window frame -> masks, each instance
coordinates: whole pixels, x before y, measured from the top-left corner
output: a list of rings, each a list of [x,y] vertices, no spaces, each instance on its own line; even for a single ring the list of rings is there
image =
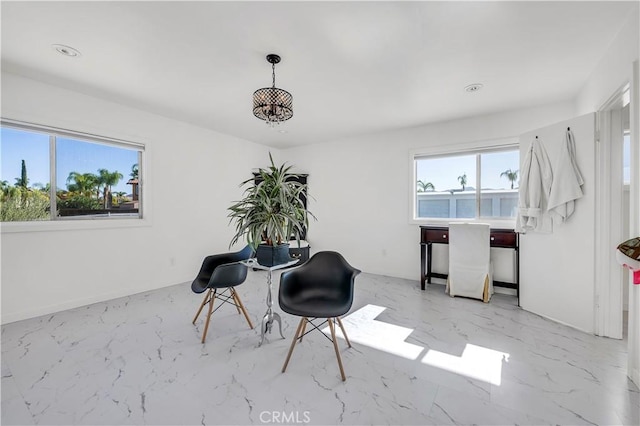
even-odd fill
[[[629,142],[631,145],[631,134],[630,129],[628,129],[623,131],[623,148],[622,146],[623,154],[623,160],[622,158],[623,163],[622,167],[623,175],[622,180],[623,184],[623,188],[627,189],[627,191],[630,187],[631,180],[631,176],[630,175],[628,183],[625,179],[624,173],[624,169],[625,143],[624,138],[629,137]],[[631,161],[631,157],[629,160]]]
[[[459,155],[476,155],[486,153],[515,150],[520,152],[519,141],[517,137],[499,138],[452,145],[442,145],[413,149],[409,150],[409,172],[410,176],[409,189],[409,208],[408,215],[410,224],[445,226],[449,223],[465,222],[470,223],[488,223],[493,227],[514,229],[516,218],[484,217],[480,215],[481,203],[481,167],[479,157],[476,157],[476,182],[480,182],[475,192],[475,218],[431,218],[417,217],[417,170],[416,161],[422,158],[428,158],[449,157]]]
[[[11,222],[1,222],[1,233],[7,233],[31,231],[91,229],[150,226],[148,215],[149,210],[145,175],[146,169],[145,161],[147,156],[147,152],[145,143],[137,142],[51,126],[16,120],[3,117],[0,120],[0,126],[13,129],[42,134],[49,136],[49,148],[50,216],[47,220]],[[58,137],[74,139],[81,142],[104,145],[137,151],[139,172],[138,179],[139,201],[138,216],[104,216],[98,217],[89,215],[83,216],[72,216],[58,217],[55,213],[57,209],[56,191],[57,187],[56,172],[56,141]]]

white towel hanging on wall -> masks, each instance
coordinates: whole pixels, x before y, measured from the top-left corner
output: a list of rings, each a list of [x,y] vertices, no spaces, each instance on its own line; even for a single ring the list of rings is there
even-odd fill
[[[553,177],[550,160],[542,142],[536,137],[529,147],[522,165],[518,204],[518,213],[516,219],[516,232],[523,232],[531,231],[536,232],[551,233],[553,223],[547,208]]]
[[[548,205],[548,209],[555,221],[562,222],[566,221],[575,210],[575,201],[583,196],[582,184],[584,184],[584,180],[577,164],[576,155],[576,150],[574,137],[569,127],[565,134],[565,143],[561,145],[560,154],[554,168],[552,185]]]

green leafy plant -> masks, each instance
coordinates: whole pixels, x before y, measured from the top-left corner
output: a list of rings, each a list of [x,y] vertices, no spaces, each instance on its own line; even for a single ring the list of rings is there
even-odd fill
[[[511,185],[511,189],[514,189],[514,184],[517,180],[518,178],[518,174],[519,170],[512,171],[514,170],[511,169],[507,169],[507,170],[501,173],[499,177],[505,177],[510,181]]]
[[[95,193],[97,200],[99,197],[101,183],[99,181],[99,177],[92,173],[80,173],[73,171],[71,171],[67,179],[67,188],[70,192],[80,194],[86,196]]]
[[[40,192],[23,189],[9,195],[0,197],[0,219],[2,222],[21,221],[27,221],[46,220],[50,218],[50,203],[48,197]]]
[[[271,153],[269,153],[271,165],[265,169],[258,169],[258,179],[249,179],[241,183],[240,187],[247,186],[244,192],[244,198],[235,202],[229,209],[230,223],[235,223],[236,232],[231,241],[230,247],[244,237],[254,249],[264,241],[269,245],[274,246],[289,241],[292,236],[299,242],[309,225],[309,216],[316,218],[305,207],[301,196],[306,193],[307,185],[296,181],[297,175],[289,171],[293,168],[285,163],[278,167],[274,163]]]
[[[27,176],[27,172],[25,160],[23,159],[21,162],[21,177],[19,178],[15,178],[16,182],[15,186],[20,187],[27,189],[29,180]]]
[[[112,187],[117,184],[123,177],[123,175],[117,171],[111,172],[106,169],[98,169],[99,176],[99,180],[104,187],[103,204],[105,209],[112,207]]]
[[[86,195],[78,194],[73,194],[70,196],[65,198],[61,198],[57,200],[57,204],[58,208],[65,209],[89,209],[94,210],[102,208],[100,201],[90,197]]]
[[[462,187],[463,192],[467,183],[467,176],[465,172],[464,174],[458,177],[458,180]]]
[[[132,164],[130,176],[132,179],[138,179],[139,175],[139,167],[138,163]]]
[[[425,192],[430,190],[433,191],[435,190],[435,186],[430,182],[425,182],[421,180],[417,180],[417,185],[418,189],[417,192]]]

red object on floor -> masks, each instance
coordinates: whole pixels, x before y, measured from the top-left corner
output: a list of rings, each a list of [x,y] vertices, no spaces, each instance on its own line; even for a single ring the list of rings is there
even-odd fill
[[[640,285],[640,269],[635,271],[634,270],[633,277],[633,283],[637,285]]]

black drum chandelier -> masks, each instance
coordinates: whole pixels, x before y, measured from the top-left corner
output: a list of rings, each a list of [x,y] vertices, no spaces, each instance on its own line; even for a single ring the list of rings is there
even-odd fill
[[[275,87],[275,64],[280,63],[281,57],[275,54],[270,54],[266,56],[267,61],[272,64],[272,87],[257,89],[253,95],[253,112],[256,117],[266,122],[270,127],[274,127],[287,120],[293,116],[292,101],[292,95],[288,92],[282,89]]]

